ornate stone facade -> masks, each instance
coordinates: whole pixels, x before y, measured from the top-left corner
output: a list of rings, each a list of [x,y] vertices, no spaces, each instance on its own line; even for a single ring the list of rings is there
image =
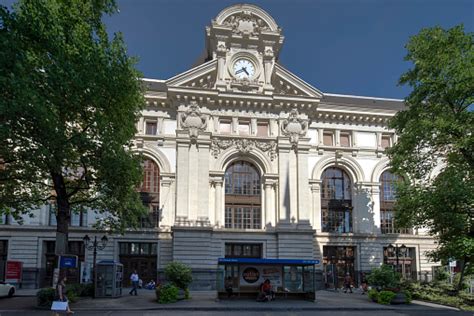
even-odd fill
[[[415,234],[381,234],[382,217],[381,202],[384,196],[381,175],[389,168],[384,149],[396,141],[396,134],[386,126],[388,119],[405,106],[401,100],[327,94],[309,85],[278,63],[280,49],[283,43],[282,31],[270,15],[254,5],[240,4],[223,9],[206,29],[206,61],[187,71],[167,80],[143,79],[147,87],[145,95],[147,105],[137,126],[136,151],[157,165],[160,171],[159,208],[161,213],[159,225],[139,232],[131,231],[123,236],[111,236],[109,246],[99,254],[99,259],[123,260],[120,248],[121,243],[149,243],[158,249],[154,263],[159,273],[169,261],[178,260],[190,265],[195,276],[194,289],[214,289],[216,282],[217,259],[226,256],[226,244],[260,244],[263,258],[288,258],[320,260],[318,286],[322,287],[328,280],[323,278],[335,263],[331,254],[343,251],[352,254],[352,261],[347,263],[357,280],[359,271],[367,271],[385,261],[384,248],[389,244],[404,244],[411,249],[410,262],[414,277],[420,271],[430,271],[434,263],[428,262],[425,252],[435,247],[433,240],[420,231]],[[47,207],[37,212],[35,219],[27,219],[27,226],[5,225],[0,234],[0,239],[9,241],[8,259],[23,260],[31,276],[30,285],[37,286],[44,267],[44,250],[35,246],[54,239],[54,228]],[[94,214],[90,211],[86,227],[71,227],[70,239],[80,241],[85,233],[93,234]],[[327,198],[329,192],[336,195],[346,192],[338,209]],[[250,193],[249,202],[227,194],[232,190]],[[247,168],[241,182],[230,182],[240,174],[239,168]],[[85,252],[85,265],[91,262],[91,253]],[[236,201],[244,205],[241,210],[235,209]],[[343,182],[345,187],[338,187],[334,183]],[[334,178],[328,178],[328,169]]]

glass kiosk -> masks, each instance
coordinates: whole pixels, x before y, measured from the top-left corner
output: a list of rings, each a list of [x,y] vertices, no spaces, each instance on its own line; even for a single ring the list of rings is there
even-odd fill
[[[97,263],[96,268],[95,293],[95,297],[120,297],[122,293],[123,265],[121,263],[110,260],[104,260]]]
[[[320,260],[280,259],[276,259],[232,258],[218,258],[217,284],[218,298],[224,298],[227,296],[226,289],[226,282],[232,286],[233,293],[239,297],[244,296],[256,297],[259,291],[259,287],[266,279],[270,280],[273,290],[277,296],[286,298],[290,297],[299,298],[315,301],[315,292],[316,288],[315,283],[315,265],[319,264]]]

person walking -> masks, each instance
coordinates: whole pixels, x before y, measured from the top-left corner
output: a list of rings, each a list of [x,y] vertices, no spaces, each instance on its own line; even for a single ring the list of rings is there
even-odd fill
[[[344,279],[344,293],[347,293],[347,290],[351,291],[349,292],[353,294],[351,286],[352,284],[352,279],[349,272],[347,272]]]
[[[137,290],[139,283],[139,278],[138,274],[136,270],[133,270],[135,271],[131,274],[130,278],[132,285],[132,290],[128,293],[131,295],[135,294],[136,297],[137,295]]]
[[[59,280],[56,286],[55,292],[56,300],[67,303],[67,309],[66,311],[67,315],[71,315],[75,313],[70,309],[68,299],[66,295],[66,286],[67,278],[66,276],[62,276]],[[59,316],[59,312],[54,312],[53,315],[58,316]]]

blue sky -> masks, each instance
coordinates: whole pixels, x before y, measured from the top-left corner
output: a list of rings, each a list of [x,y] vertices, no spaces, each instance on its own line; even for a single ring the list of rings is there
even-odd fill
[[[404,98],[409,91],[408,87],[397,87],[398,78],[411,65],[403,60],[405,53],[404,46],[410,36],[418,33],[421,28],[438,25],[448,28],[463,22],[466,31],[474,32],[474,0],[279,0],[246,1],[258,5],[270,14],[282,29],[285,39],[279,62],[302,79],[324,92],[392,98]],[[129,53],[139,58],[138,68],[148,78],[167,79],[190,68],[203,52],[205,43],[205,27],[223,8],[240,2],[225,0],[117,0],[121,12],[105,19],[110,32],[122,31]]]

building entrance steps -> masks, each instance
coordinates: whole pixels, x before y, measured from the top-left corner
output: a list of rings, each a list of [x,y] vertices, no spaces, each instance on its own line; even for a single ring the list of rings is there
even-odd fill
[[[386,306],[373,303],[369,301],[366,295],[362,295],[357,290],[352,294],[346,294],[338,292],[328,291],[316,291],[316,302],[312,302],[299,299],[295,300],[291,299],[281,299],[271,302],[257,302],[251,299],[239,299],[237,298],[217,300],[215,291],[193,291],[190,293],[191,299],[169,304],[158,304],[155,299],[155,295],[154,291],[148,290],[139,290],[138,296],[132,296],[128,295],[128,289],[123,289],[123,293],[127,294],[119,298],[111,299],[91,299],[93,298],[82,299],[71,306],[76,311],[95,311],[99,310],[110,311],[118,310],[122,311],[131,310],[169,310],[224,311],[246,311],[310,310],[381,310],[433,310],[446,307],[442,306],[428,306],[414,303],[409,305],[392,305]]]

